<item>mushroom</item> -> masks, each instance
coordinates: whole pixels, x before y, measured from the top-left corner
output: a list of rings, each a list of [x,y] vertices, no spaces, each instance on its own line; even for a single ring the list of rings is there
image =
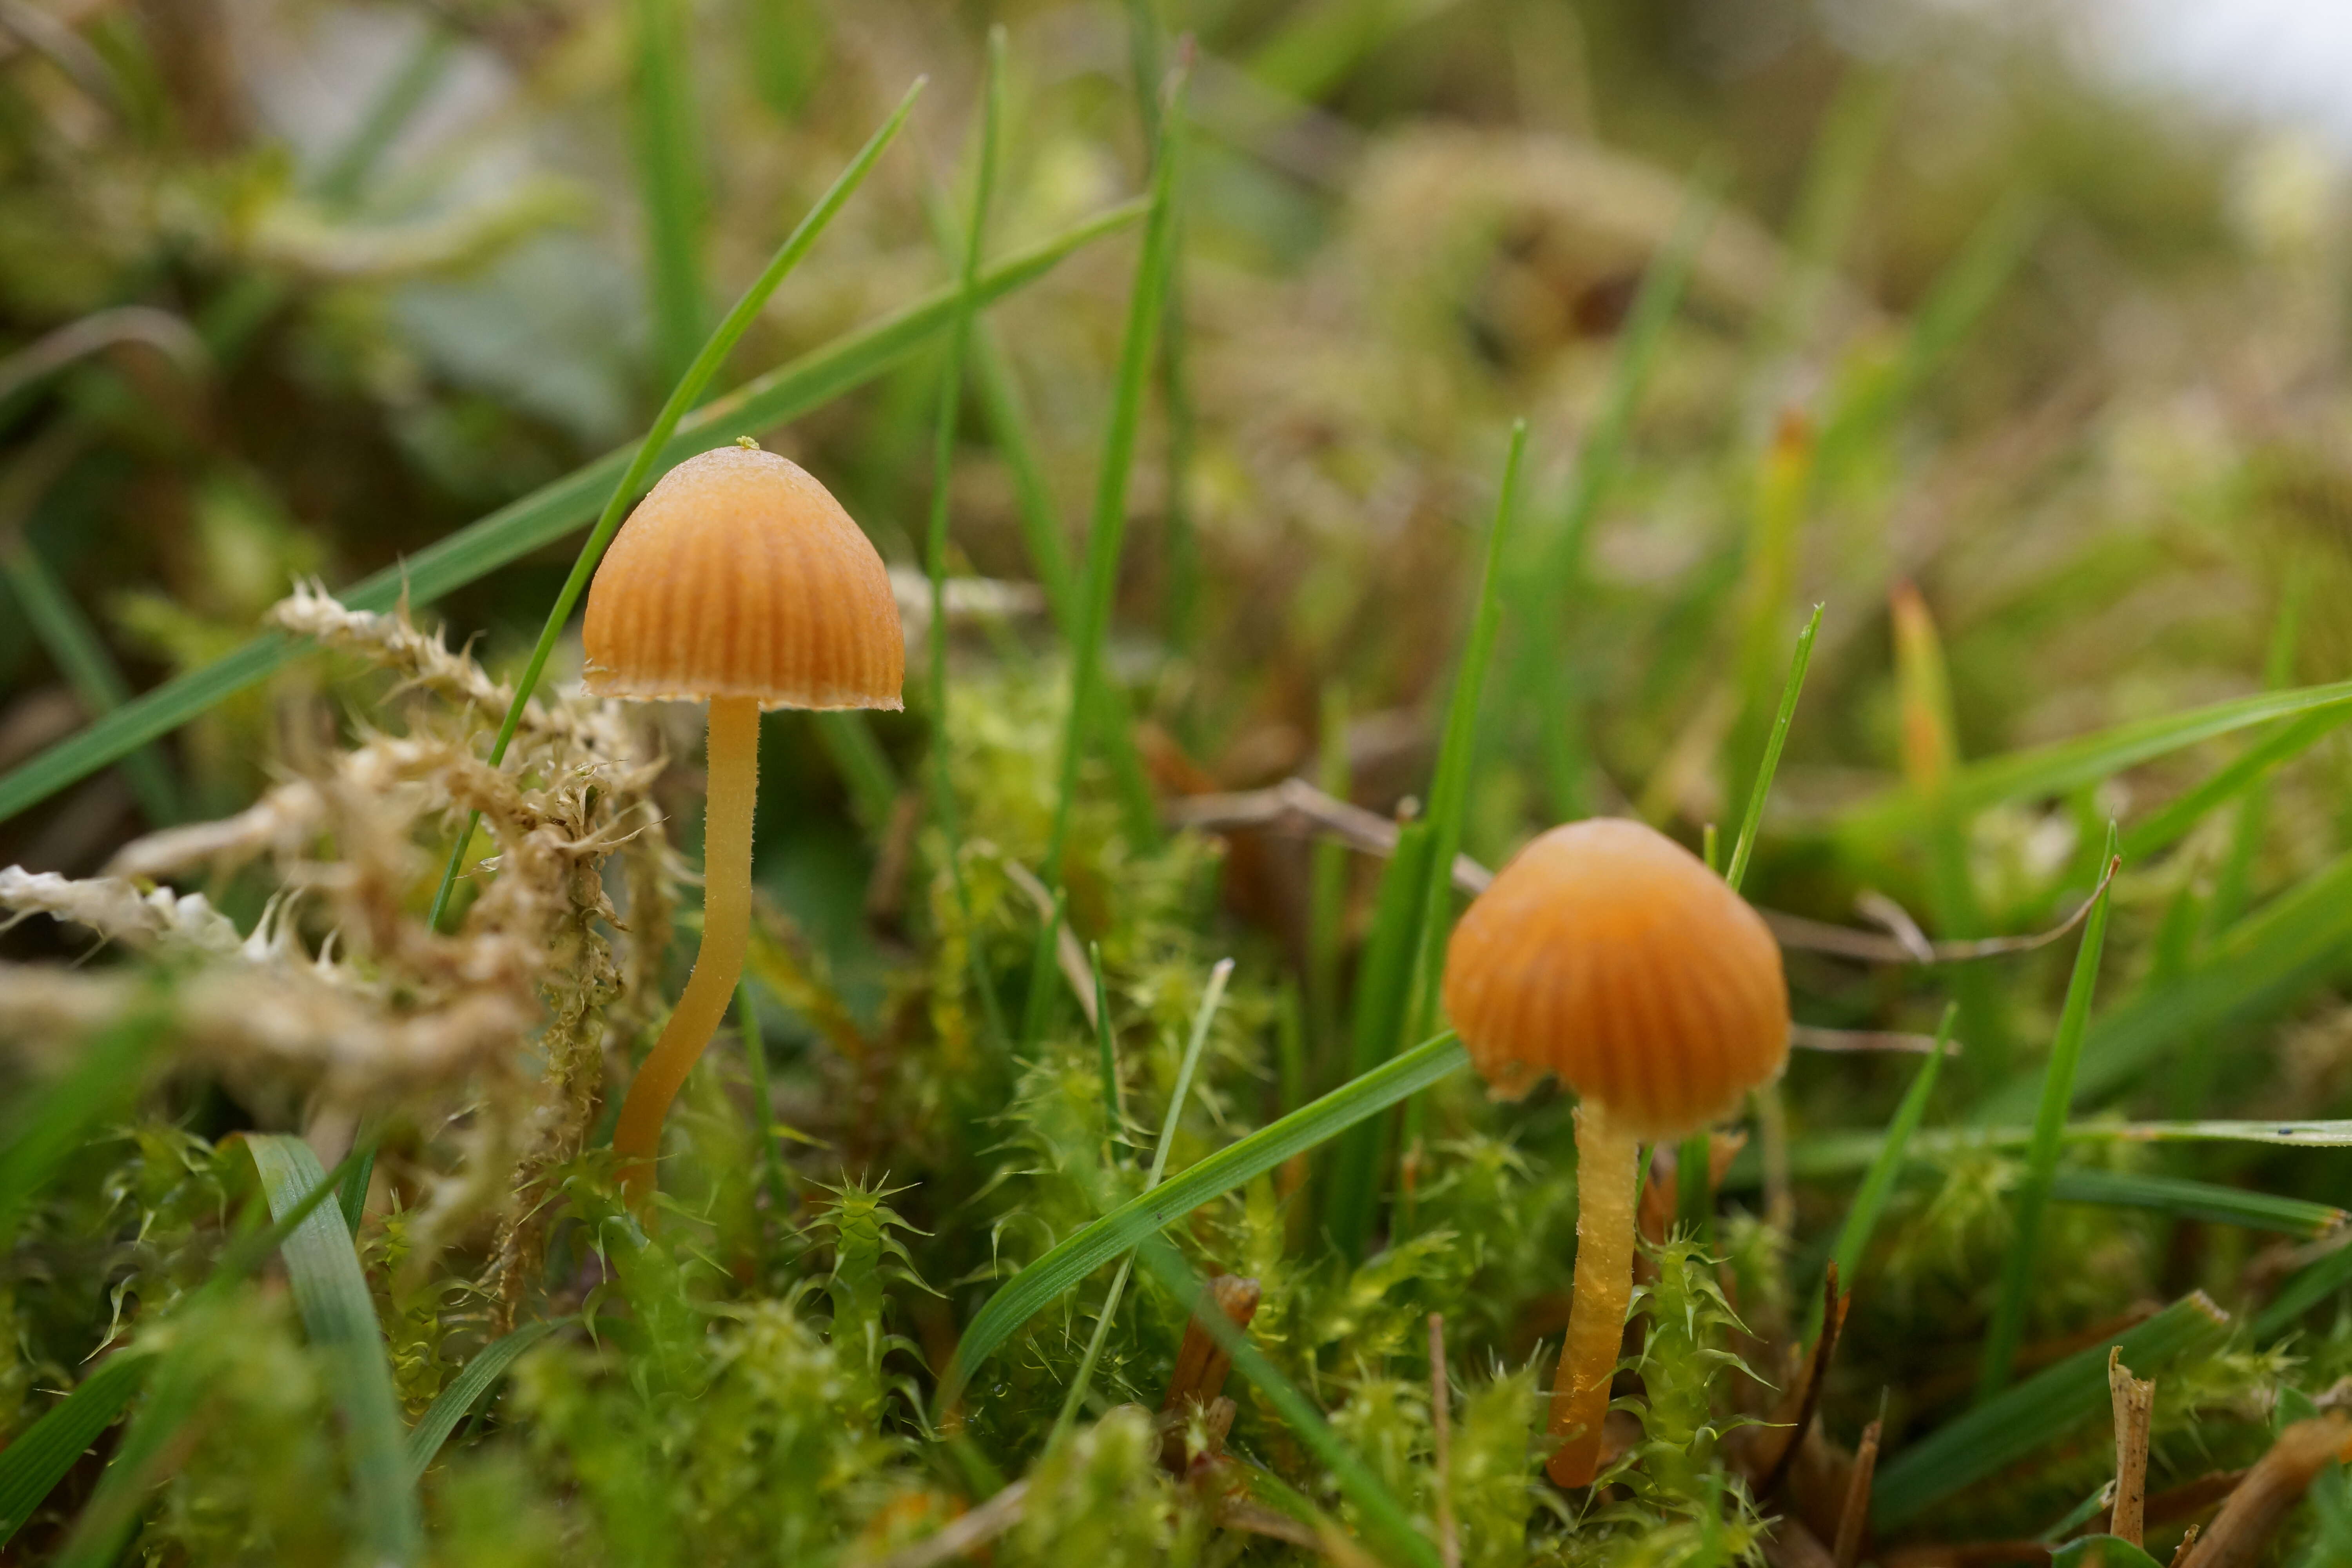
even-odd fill
[[[1698,858],[1646,825],[1605,817],[1556,826],[1524,847],[1465,913],[1451,936],[1442,989],[1447,1013],[1495,1098],[1517,1099],[1549,1072],[1577,1090],[1579,1217],[1572,1313],[1555,1384],[1549,1431],[1560,1444],[1546,1468],[1560,1486],[1588,1486],[1594,1476],[1631,1289],[1639,1144],[1679,1140],[1733,1112],[1748,1091],[1775,1078],[1786,1060],[1790,1026],[1779,948],[1761,918]]]
[[[661,1036],[640,1068],[621,1110],[614,1137],[625,1189],[638,1199],[648,1193],[666,1111],[723,1017],[739,980],[748,942],[759,721],[762,709],[900,709],[904,662],[903,633],[886,568],[868,539],[824,486],[796,465],[748,441],[691,458],[667,473],[622,526],[599,566],[588,596],[583,636],[589,691],[636,700],[709,700],[703,933],[689,980]]]

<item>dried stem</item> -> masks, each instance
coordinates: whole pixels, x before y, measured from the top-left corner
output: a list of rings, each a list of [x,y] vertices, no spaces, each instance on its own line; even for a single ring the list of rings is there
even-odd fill
[[[2137,1547],[2143,1544],[2149,1428],[2155,1385],[2152,1380],[2137,1380],[2120,1361],[2120,1346],[2111,1347],[2108,1367],[2116,1448],[2116,1483],[2109,1531]]]

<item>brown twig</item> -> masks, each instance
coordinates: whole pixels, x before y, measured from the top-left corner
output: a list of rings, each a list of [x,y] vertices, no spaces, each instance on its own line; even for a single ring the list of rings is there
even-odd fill
[[[1215,832],[1248,829],[1335,838],[1363,853],[1383,858],[1393,853],[1399,830],[1394,821],[1331,796],[1303,779],[1292,778],[1267,788],[1238,792],[1199,794],[1169,800],[1162,808],[1170,826]],[[2111,863],[2100,883],[2063,924],[2034,935],[1930,942],[1893,900],[1871,892],[1858,900],[1864,911],[1899,933],[1890,937],[1771,910],[1758,910],[1782,946],[1873,963],[1906,964],[1944,963],[2028,952],[2060,940],[2082,922],[2116,868]],[[1457,890],[1475,896],[1492,883],[1493,872],[1465,854],[1456,856],[1452,876]]]
[[[1870,1496],[1883,1430],[1883,1420],[1874,1420],[1864,1428],[1853,1459],[1832,1552],[1834,1568],[1853,1568],[1859,1559],[1867,1533]]]
[[[1189,1470],[1192,1460],[1186,1439],[1187,1427],[1196,1415],[1204,1420],[1210,1431],[1212,1454],[1220,1447],[1235,1414],[1232,1402],[1221,1396],[1232,1365],[1231,1356],[1202,1323],[1201,1313],[1213,1306],[1236,1329],[1245,1329],[1254,1317],[1262,1295],[1258,1280],[1246,1277],[1222,1274],[1206,1282],[1203,1301],[1187,1321],[1160,1415],[1162,1436],[1160,1460],[1163,1468],[1180,1476]]]
[[[1758,1465],[1762,1474],[1753,1494],[1760,1501],[1772,1498],[1785,1480],[1816,1411],[1828,1368],[1851,1301],[1851,1294],[1840,1291],[1837,1268],[1833,1262],[1828,1268],[1823,1286],[1824,1309],[1823,1326],[1801,1371],[1797,1385],[1776,1414],[1771,1438],[1779,1439],[1777,1448],[1766,1447],[1761,1452],[1770,1455],[1769,1462]]]
[[[2185,1557],[2176,1557],[2182,1568],[2244,1568],[2257,1560],[2285,1515],[2301,1500],[2315,1477],[2330,1460],[2341,1458],[2352,1443],[2352,1423],[2340,1414],[2294,1423],[2286,1427],[2232,1493],[2209,1528]]]
[[[1433,1311],[1428,1319],[1432,1413],[1434,1455],[1435,1513],[1440,1557],[1444,1568],[1461,1568],[1460,1542],[1450,1492],[1450,1394],[1443,1316]]]
[[[2120,1345],[2111,1347],[2108,1366],[2116,1447],[2116,1480],[2109,1532],[2137,1547],[2143,1544],[2149,1428],[2155,1386],[2153,1380],[2137,1380],[2120,1361]]]

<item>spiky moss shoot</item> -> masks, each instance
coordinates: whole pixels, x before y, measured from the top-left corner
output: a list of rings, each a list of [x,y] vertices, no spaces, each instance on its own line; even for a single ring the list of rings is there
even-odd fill
[[[1538,1444],[1541,1413],[1536,1368],[1526,1366],[1461,1391],[1454,1414],[1451,1449],[1445,1477],[1460,1537],[1464,1568],[1516,1568],[1527,1559],[1527,1532],[1537,1504],[1536,1472],[1544,1453]]]
[[[863,1430],[874,1430],[880,1423],[887,1386],[883,1360],[895,1349],[919,1358],[919,1351],[908,1339],[887,1331],[887,1286],[897,1284],[929,1291],[896,1232],[915,1229],[883,1200],[899,1190],[845,1177],[813,1221],[813,1229],[829,1243],[832,1265],[823,1288],[833,1308],[828,1337],[845,1384],[845,1414]],[[920,1409],[919,1396],[908,1393],[910,1407]]]
[[[858,1529],[887,1487],[885,1473],[898,1446],[844,1420],[861,1378],[811,1322],[783,1300],[745,1302],[730,1310],[732,1324],[695,1335],[694,1356],[676,1387],[646,1388],[634,1373],[641,1359],[622,1348],[625,1335],[614,1334],[601,1346],[558,1339],[530,1352],[516,1368],[513,1397],[542,1468],[569,1488],[590,1519],[588,1537],[604,1547],[602,1562],[652,1564],[801,1560],[835,1546]]]
[[[1644,1389],[1638,1409],[1643,1438],[1620,1460],[1621,1478],[1647,1507],[1665,1514],[1713,1518],[1723,1507],[1725,1486],[1716,1456],[1727,1424],[1717,1413],[1727,1405],[1730,1376],[1748,1370],[1728,1347],[1731,1334],[1741,1327],[1723,1294],[1715,1258],[1696,1240],[1678,1234],[1661,1246],[1644,1247],[1655,1275],[1636,1289],[1635,1302],[1644,1326],[1642,1352],[1635,1364]]]
[[[1003,1562],[1045,1568],[1126,1568],[1161,1564],[1177,1532],[1178,1499],[1174,1486],[1157,1466],[1159,1441],[1149,1415],[1138,1406],[1122,1405],[1047,1449],[1030,1472],[1030,1489],[1020,1525],[1007,1540]]]

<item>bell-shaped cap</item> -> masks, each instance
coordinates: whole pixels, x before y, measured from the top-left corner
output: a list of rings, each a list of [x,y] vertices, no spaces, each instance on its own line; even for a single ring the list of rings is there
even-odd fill
[[[756,447],[730,446],[701,454],[670,469],[624,523],[601,563],[588,595],[584,630],[587,688],[595,694],[642,700],[755,697],[764,707],[900,709],[904,668],[904,634],[886,568],[867,538],[824,486],[794,463]]]
[[[1631,1135],[1649,1142],[1681,1138],[1731,1112],[1747,1091],[1774,1079],[1785,1062],[1790,1031],[1780,948],[1760,917],[1694,855],[1643,824],[1603,817],[1557,826],[1523,847],[1464,915],[1450,939],[1442,994],[1451,1020],[1496,1098],[1515,1099],[1553,1072]]]

